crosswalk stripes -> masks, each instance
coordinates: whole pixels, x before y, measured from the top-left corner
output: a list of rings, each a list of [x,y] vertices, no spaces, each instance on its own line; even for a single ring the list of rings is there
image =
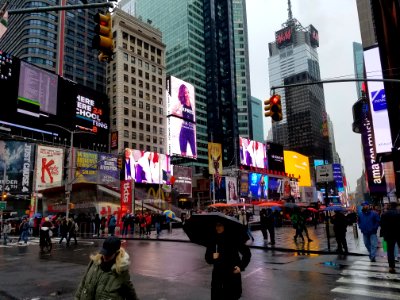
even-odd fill
[[[400,300],[400,267],[396,267],[397,274],[392,274],[388,272],[388,262],[383,260],[375,262],[371,262],[367,259],[360,259],[348,266],[340,272],[341,277],[336,281],[339,285],[331,290],[333,293],[340,294],[343,296],[347,295],[347,297],[356,296],[359,298],[378,299],[387,299]]]
[[[7,248],[20,247],[32,245],[39,245],[40,241],[38,237],[32,237],[34,238],[29,238],[27,245],[23,242],[18,242],[18,238],[14,239],[10,242],[7,243],[7,245],[4,245],[0,239],[0,248]],[[94,241],[78,240],[78,244],[81,245],[89,246],[94,245]],[[59,245],[58,243],[60,239],[61,238],[52,238],[53,246],[55,245]],[[59,246],[65,246],[65,242],[64,242]]]

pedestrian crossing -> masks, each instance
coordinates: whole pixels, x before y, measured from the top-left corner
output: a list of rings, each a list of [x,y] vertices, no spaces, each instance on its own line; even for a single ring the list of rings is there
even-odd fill
[[[5,245],[3,244],[3,240],[0,241],[0,248],[8,248],[21,247],[33,245],[39,245],[40,241],[38,237],[29,238],[29,239],[26,245],[23,241],[18,242],[18,238],[14,238]],[[89,246],[94,245],[94,241],[80,240],[78,238],[78,244],[81,245]],[[59,243],[60,238],[52,238],[53,246],[56,245],[65,246],[66,244],[65,239],[61,245]]]
[[[379,260],[376,262],[370,262],[368,258],[362,258],[345,267],[340,274],[342,276],[335,282],[339,285],[334,288],[331,291],[344,299],[348,299],[357,297],[357,299],[387,299],[400,300],[400,263],[397,263],[396,270],[397,273],[393,274],[388,272],[389,269],[388,264],[386,259]]]

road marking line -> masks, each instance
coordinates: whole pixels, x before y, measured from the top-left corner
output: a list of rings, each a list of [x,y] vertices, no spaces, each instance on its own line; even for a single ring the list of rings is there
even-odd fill
[[[254,274],[255,273],[260,272],[258,271],[262,270],[262,268],[258,268],[250,273],[245,273],[247,274],[242,277],[242,278],[246,278]]]
[[[395,274],[378,272],[369,271],[365,271],[359,270],[361,271],[353,270],[343,270],[340,274],[343,276],[348,276],[363,277],[372,278],[383,279],[400,280],[400,276],[399,274]]]
[[[357,278],[348,278],[342,277],[337,280],[337,282],[341,283],[356,284],[363,285],[380,287],[385,288],[395,288],[400,289],[400,284],[396,282],[371,279]]]
[[[373,297],[383,299],[389,299],[396,300],[400,299],[398,292],[375,292],[371,290],[367,289],[359,289],[349,288],[340,286],[338,287],[333,289],[332,292],[353,295]]]

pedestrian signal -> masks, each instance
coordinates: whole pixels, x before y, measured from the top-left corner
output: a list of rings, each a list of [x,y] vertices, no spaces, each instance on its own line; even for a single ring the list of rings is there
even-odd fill
[[[112,21],[110,13],[104,14],[97,13],[94,17],[94,20],[96,24],[94,30],[96,35],[93,37],[92,44],[92,48],[99,50],[99,54],[98,57],[99,61],[106,62],[111,62],[114,51],[114,45],[112,29]]]
[[[280,95],[274,94],[274,95],[269,98],[269,99],[264,101],[265,118],[266,117],[270,117],[273,121],[277,122],[282,120],[282,114],[281,97]]]

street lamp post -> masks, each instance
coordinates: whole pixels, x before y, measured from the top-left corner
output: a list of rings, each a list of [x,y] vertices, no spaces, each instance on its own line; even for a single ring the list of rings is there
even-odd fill
[[[70,130],[62,126],[55,124],[46,124],[46,125],[60,128],[69,133],[70,133],[70,148],[68,156],[68,170],[67,177],[65,183],[65,188],[66,210],[66,217],[68,220],[69,216],[69,210],[71,194],[72,190],[73,174],[72,175],[73,169],[73,156],[72,158],[73,152],[73,146],[74,134],[93,134],[95,133],[89,131],[75,130]]]

